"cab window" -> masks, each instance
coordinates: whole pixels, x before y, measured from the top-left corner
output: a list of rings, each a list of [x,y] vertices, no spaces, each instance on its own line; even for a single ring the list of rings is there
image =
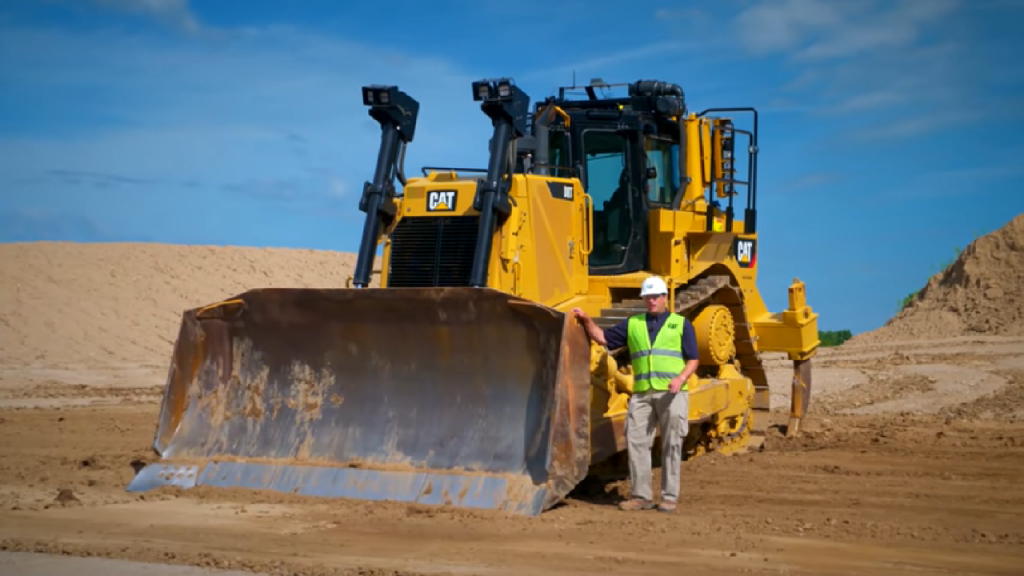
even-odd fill
[[[657,138],[647,138],[645,145],[646,158],[647,162],[645,168],[655,168],[656,176],[645,181],[645,188],[650,203],[667,205],[671,203],[679,186],[678,163],[678,145],[671,141]]]
[[[630,147],[623,135],[613,130],[587,129],[582,134],[585,163],[585,175],[586,189],[593,202],[594,243],[589,260],[591,268],[623,265],[630,241],[632,229],[630,198],[631,180],[629,173],[627,159]]]
[[[549,173],[555,177],[569,178],[573,177],[573,171],[571,167],[569,140],[567,133],[563,130],[552,128],[549,132]]]

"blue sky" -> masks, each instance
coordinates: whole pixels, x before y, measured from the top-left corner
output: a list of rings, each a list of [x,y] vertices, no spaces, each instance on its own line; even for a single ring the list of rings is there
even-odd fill
[[[0,240],[136,241],[298,247],[355,251],[363,218],[357,207],[361,183],[371,177],[380,131],[361,105],[359,87],[367,83],[396,83],[422,102],[417,136],[407,155],[408,173],[430,164],[485,166],[489,121],[470,98],[473,79],[510,75],[537,100],[575,79],[621,82],[650,77],[682,84],[692,110],[716,106],[756,106],[761,112],[759,176],[760,286],[771,309],[785,307],[787,285],[794,276],[804,280],[823,329],[870,330],[891,317],[898,299],[921,285],[959,247],[1024,210],[1024,40],[1013,28],[1024,16],[1024,2],[1015,0],[799,0],[490,2],[397,0],[375,8],[372,2],[228,0],[5,0],[0,3]]]

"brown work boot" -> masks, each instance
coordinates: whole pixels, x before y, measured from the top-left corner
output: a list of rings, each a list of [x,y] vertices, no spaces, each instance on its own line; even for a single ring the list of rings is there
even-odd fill
[[[664,500],[658,505],[657,510],[660,512],[669,512],[667,513],[675,512],[677,507],[677,502],[670,500]]]
[[[654,508],[654,502],[640,498],[633,498],[628,500],[627,500],[620,503],[619,508],[622,510],[628,511],[649,510]]]

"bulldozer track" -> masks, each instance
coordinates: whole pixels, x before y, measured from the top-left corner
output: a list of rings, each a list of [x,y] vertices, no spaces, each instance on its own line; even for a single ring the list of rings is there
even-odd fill
[[[741,291],[731,283],[730,277],[725,275],[711,275],[677,288],[674,295],[674,311],[692,320],[700,309],[706,305],[717,304],[725,306],[731,314],[734,321],[736,354],[735,359],[739,364],[741,372],[753,381],[755,393],[750,419],[745,424],[749,429],[750,435],[746,450],[762,448],[765,440],[770,410],[768,399],[769,390],[767,376],[760,353],[755,344],[756,338],[752,325],[747,317]],[[634,315],[647,313],[643,301],[638,299],[629,299],[614,303],[612,307],[603,309],[594,322],[603,329],[606,329]]]

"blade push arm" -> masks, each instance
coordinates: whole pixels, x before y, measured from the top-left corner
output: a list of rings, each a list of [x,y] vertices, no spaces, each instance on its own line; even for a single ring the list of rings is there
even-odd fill
[[[370,107],[368,114],[380,123],[382,132],[380,149],[372,182],[365,183],[359,209],[366,213],[366,217],[353,282],[358,289],[368,285],[381,227],[390,223],[394,217],[394,204],[390,201],[394,195],[394,180],[398,167],[399,151],[413,140],[419,108],[418,102],[394,86],[373,86],[363,87],[363,103]]]
[[[497,81],[483,80],[473,83],[474,99],[482,102],[481,109],[491,118],[494,129],[487,174],[479,183],[474,201],[474,208],[480,212],[479,228],[469,285],[476,287],[486,286],[488,268],[497,213],[507,217],[511,210],[508,194],[509,182],[504,179],[509,167],[508,152],[512,141],[523,136],[527,130],[527,116],[529,109],[529,97],[509,79],[503,78]]]

